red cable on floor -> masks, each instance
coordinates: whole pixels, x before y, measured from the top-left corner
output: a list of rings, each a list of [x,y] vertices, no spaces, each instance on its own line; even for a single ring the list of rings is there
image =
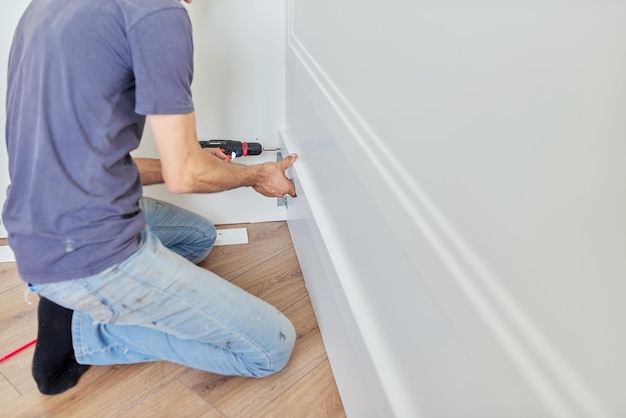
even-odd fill
[[[31,341],[14,350],[0,358],[0,362],[1,362],[15,355],[21,351],[36,343],[38,339],[35,339]]]

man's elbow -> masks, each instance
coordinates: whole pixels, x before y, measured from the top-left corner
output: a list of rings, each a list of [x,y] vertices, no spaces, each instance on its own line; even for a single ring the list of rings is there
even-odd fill
[[[168,191],[174,194],[185,194],[197,192],[196,183],[192,177],[187,175],[181,174],[175,175],[169,175],[164,178],[166,187]]]

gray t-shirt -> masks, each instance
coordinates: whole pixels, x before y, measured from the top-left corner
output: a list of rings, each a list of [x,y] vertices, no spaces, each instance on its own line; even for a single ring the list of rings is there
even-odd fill
[[[145,114],[186,114],[194,111],[190,88],[193,71],[193,47],[190,21],[186,9],[176,0],[34,0],[29,6],[16,29],[9,62],[8,77],[6,138],[9,160],[10,183],[3,212],[3,220],[9,233],[9,243],[16,255],[19,272],[23,280],[32,283],[47,283],[83,277],[98,273],[124,260],[137,250],[146,219],[137,204],[142,192],[138,171],[129,154],[139,143],[145,123]]]

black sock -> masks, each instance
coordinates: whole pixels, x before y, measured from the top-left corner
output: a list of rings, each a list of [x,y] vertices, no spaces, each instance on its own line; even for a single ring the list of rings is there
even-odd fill
[[[51,395],[61,393],[76,385],[81,375],[86,372],[89,366],[78,364],[75,359],[72,341],[71,327],[73,311],[65,308],[41,296],[38,307],[38,336],[32,366],[32,374],[41,393]]]

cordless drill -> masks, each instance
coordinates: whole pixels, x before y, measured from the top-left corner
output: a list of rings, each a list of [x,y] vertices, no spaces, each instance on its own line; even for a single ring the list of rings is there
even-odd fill
[[[246,142],[231,140],[215,140],[199,141],[201,148],[219,148],[223,153],[232,158],[251,155],[259,155],[264,151],[279,151],[281,148],[266,147],[265,149],[259,142]]]

